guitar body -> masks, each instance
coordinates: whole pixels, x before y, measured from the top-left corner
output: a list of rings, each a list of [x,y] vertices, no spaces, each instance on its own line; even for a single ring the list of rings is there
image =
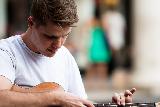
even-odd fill
[[[28,87],[30,88],[26,87],[22,87],[17,85],[13,85],[11,89],[11,91],[21,92],[25,93],[32,92],[38,92],[53,91],[64,91],[64,90],[59,84],[52,82],[46,82],[42,83],[33,87]]]

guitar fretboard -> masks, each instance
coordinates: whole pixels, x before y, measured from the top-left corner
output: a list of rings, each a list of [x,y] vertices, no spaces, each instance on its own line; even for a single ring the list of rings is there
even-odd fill
[[[125,106],[121,105],[119,105],[112,103],[109,103],[105,104],[94,104],[95,107],[156,107],[155,103],[126,103]]]

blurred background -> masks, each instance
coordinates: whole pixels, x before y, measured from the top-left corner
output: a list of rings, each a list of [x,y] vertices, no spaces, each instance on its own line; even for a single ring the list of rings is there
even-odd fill
[[[160,0],[76,0],[78,7],[79,21],[66,42],[65,45],[70,51],[75,58],[77,62],[81,72],[86,91],[90,100],[97,102],[110,102],[114,92],[122,92],[126,89],[133,87],[137,88],[137,91],[134,96],[134,102],[155,102],[160,101],[160,34],[160,10],[160,5]],[[0,39],[4,38],[9,37],[16,34],[20,34],[27,29],[27,19],[30,14],[29,9],[32,0],[0,0]]]

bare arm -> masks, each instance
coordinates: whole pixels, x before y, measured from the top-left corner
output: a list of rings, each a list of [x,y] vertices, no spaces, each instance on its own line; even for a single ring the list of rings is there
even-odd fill
[[[49,107],[51,105],[60,105],[64,107],[80,107],[86,105],[88,107],[93,107],[93,105],[90,101],[82,99],[71,94],[66,92],[53,91],[45,92],[29,93],[25,93],[10,91],[10,89],[12,86],[11,82],[7,79],[4,77],[0,76],[0,83],[2,83],[2,85],[0,85],[0,107]]]
[[[25,93],[10,91],[11,87],[12,87],[12,83],[6,78],[2,76],[0,76],[0,84],[1,82],[0,89],[0,107],[16,107],[14,106],[19,107],[44,107],[48,105],[49,105],[48,99],[50,94],[49,92],[41,93]],[[51,97],[50,96],[50,100],[51,98],[53,103],[51,104],[56,104],[54,100],[56,96],[56,94],[53,98]],[[54,94],[53,92],[52,94]]]
[[[47,93],[25,93],[15,92],[7,90],[1,90],[0,93],[0,107],[47,107],[48,104],[49,106],[48,97],[49,93],[45,92]],[[54,105],[54,102],[57,102],[53,100],[55,99],[53,97],[52,101]]]
[[[81,107],[85,105],[85,106],[90,107],[94,107],[90,101],[81,99],[81,98],[75,96],[68,93],[59,92],[49,91],[51,92],[34,93],[23,93],[11,91],[5,90],[1,90],[0,93],[0,107],[49,107],[55,105],[59,105],[65,107]]]

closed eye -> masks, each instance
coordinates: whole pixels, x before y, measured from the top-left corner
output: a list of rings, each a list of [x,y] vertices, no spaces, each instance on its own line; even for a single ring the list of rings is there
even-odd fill
[[[50,36],[50,35],[45,34],[43,35],[49,39],[58,39],[60,37],[56,37],[55,35]]]
[[[47,38],[49,39],[56,40],[60,38],[66,39],[69,35],[70,33],[67,34],[62,36],[58,37],[57,36],[52,34],[53,35],[49,35],[44,33],[43,35]]]

